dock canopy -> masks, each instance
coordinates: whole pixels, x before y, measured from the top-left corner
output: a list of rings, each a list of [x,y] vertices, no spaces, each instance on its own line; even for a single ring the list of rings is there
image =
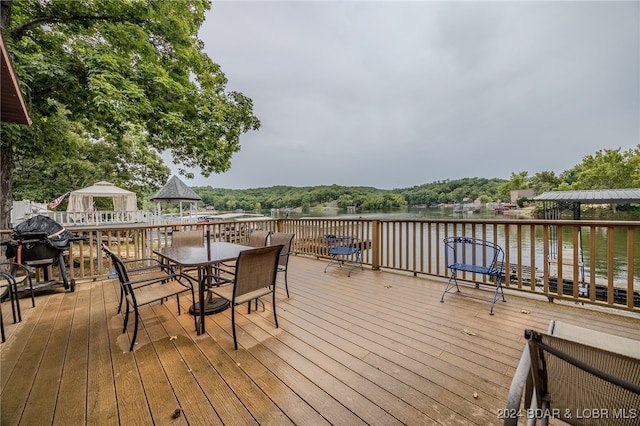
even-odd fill
[[[559,210],[562,206],[573,211],[574,219],[580,219],[580,208],[581,204],[625,204],[640,203],[640,188],[629,188],[627,189],[611,189],[589,190],[561,191],[555,191],[545,192],[533,198],[534,201],[543,202],[546,219],[555,219],[559,218]]]
[[[557,191],[546,192],[535,197],[534,201],[578,202],[579,203],[604,204],[621,204],[640,203],[640,188],[631,188],[629,189],[613,189],[591,190]]]
[[[108,198],[112,198],[114,211],[137,211],[137,197],[135,193],[118,187],[109,182],[101,181],[91,186],[71,192],[69,198],[67,212],[85,212],[94,210],[94,198],[104,197]]]

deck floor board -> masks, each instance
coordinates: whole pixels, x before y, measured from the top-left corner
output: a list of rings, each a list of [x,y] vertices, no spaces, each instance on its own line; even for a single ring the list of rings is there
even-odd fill
[[[78,282],[74,293],[61,289],[39,292],[33,309],[28,298],[22,298],[23,322],[13,324],[9,302],[2,303],[7,342],[0,345],[0,425],[144,425],[149,424],[204,425],[290,424],[309,425],[335,424],[480,425],[502,424],[496,413],[503,407],[524,343],[523,332],[527,327],[545,331],[552,318],[639,340],[640,320],[637,315],[507,293],[507,303],[497,302],[493,316],[489,315],[489,291],[461,285],[463,295],[449,294],[440,302],[444,281],[388,271],[354,270],[349,278],[344,268],[323,269],[327,261],[292,255],[289,266],[289,300],[278,276],[276,308],[280,327],[275,329],[271,299],[248,315],[246,305],[236,307],[239,350],[234,351],[229,310],[207,317],[205,334],[197,337],[189,310],[192,300],[184,294],[180,299],[181,316],[175,298],[140,309],[142,318],[134,351],[129,352],[133,315],[126,333],[122,333],[123,315],[116,313],[119,289],[116,281]],[[183,410],[178,418],[171,418],[176,408]]]

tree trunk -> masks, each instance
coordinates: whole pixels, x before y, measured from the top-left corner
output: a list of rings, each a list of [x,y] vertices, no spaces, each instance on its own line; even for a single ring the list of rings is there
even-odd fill
[[[12,182],[14,167],[13,149],[11,144],[4,141],[0,143],[0,229],[9,229],[13,201],[12,186]]]
[[[13,203],[12,186],[12,179],[14,167],[13,150],[11,144],[3,140],[2,132],[0,130],[0,229],[8,229],[10,222],[10,215]],[[0,27],[8,30],[11,18],[11,11],[12,1],[2,1],[0,4]]]
[[[10,27],[11,16],[12,0],[2,0],[0,3],[0,27],[7,29]]]

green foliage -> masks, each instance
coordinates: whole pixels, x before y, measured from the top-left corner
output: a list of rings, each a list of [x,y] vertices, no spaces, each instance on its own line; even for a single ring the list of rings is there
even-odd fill
[[[560,178],[556,176],[554,172],[550,171],[545,171],[537,173],[529,179],[529,186],[533,189],[536,194],[541,194],[545,192],[551,191],[557,188],[562,182]]]
[[[461,180],[438,182],[418,186],[408,189],[383,190],[369,187],[350,187],[334,185],[329,186],[303,187],[278,186],[267,188],[236,190],[207,187],[194,187],[193,189],[202,199],[205,205],[209,205],[221,210],[231,210],[236,209],[253,210],[257,205],[264,209],[296,208],[301,207],[305,212],[317,206],[327,206],[335,202],[340,209],[355,205],[360,211],[381,211],[395,209],[417,204],[431,204],[438,203],[439,193],[455,194],[462,198],[455,200],[451,194],[446,197],[448,202],[461,201],[466,198],[474,200],[481,191],[485,199],[492,199],[485,193],[496,194],[497,185],[503,181],[496,179],[466,178]]]
[[[529,188],[528,177],[528,172],[524,171],[519,173],[512,173],[510,180],[503,183],[498,187],[498,192],[500,199],[505,200],[510,200],[510,192],[516,190],[527,189]]]
[[[298,208],[309,209],[318,205],[328,205],[334,201],[342,208],[354,205],[366,210],[385,209],[400,207],[407,204],[402,196],[389,191],[366,187],[347,187],[335,185],[329,186],[303,187],[276,186],[269,188],[261,188],[241,190],[235,190],[206,187],[194,187],[193,189],[202,199],[205,205],[213,206],[220,210],[230,210],[241,209],[245,210],[281,208]]]
[[[2,12],[11,12],[0,21],[8,24],[5,32],[33,123],[30,127],[3,124],[2,129],[3,155],[14,155],[5,164],[16,164],[14,176],[3,168],[3,176],[14,184],[16,198],[47,200],[67,191],[104,179],[138,192],[139,196],[157,189],[166,182],[170,171],[162,162],[160,153],[169,152],[184,176],[192,177],[192,169],[197,168],[206,176],[229,169],[232,155],[240,150],[239,138],[242,134],[260,128],[260,122],[253,114],[252,101],[241,93],[225,90],[227,79],[220,68],[205,54],[197,33],[211,4],[209,0],[72,1],[64,0],[16,0]]]
[[[465,178],[457,180],[445,180],[413,187],[408,189],[397,190],[404,198],[409,205],[430,205],[444,203],[459,203],[467,200],[472,201],[481,197],[488,201],[498,200],[498,188],[505,181],[500,179],[476,178]]]
[[[583,162],[572,169],[564,173],[563,176],[570,188],[576,190],[595,189],[640,188],[640,144],[634,149],[630,149],[626,151],[619,149],[609,149],[601,150],[592,155],[584,157]]]

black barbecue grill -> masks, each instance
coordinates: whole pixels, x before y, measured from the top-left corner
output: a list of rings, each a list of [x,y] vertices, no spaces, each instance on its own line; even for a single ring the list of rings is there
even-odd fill
[[[37,215],[23,222],[13,228],[10,240],[3,243],[7,247],[6,252],[7,259],[13,259],[14,262],[34,268],[42,269],[44,280],[33,283],[33,290],[54,286],[63,286],[66,290],[75,291],[75,279],[68,280],[64,259],[64,253],[68,248],[71,241],[81,239],[73,237],[73,234],[61,225],[48,217]],[[58,265],[60,280],[50,277],[50,266]]]

